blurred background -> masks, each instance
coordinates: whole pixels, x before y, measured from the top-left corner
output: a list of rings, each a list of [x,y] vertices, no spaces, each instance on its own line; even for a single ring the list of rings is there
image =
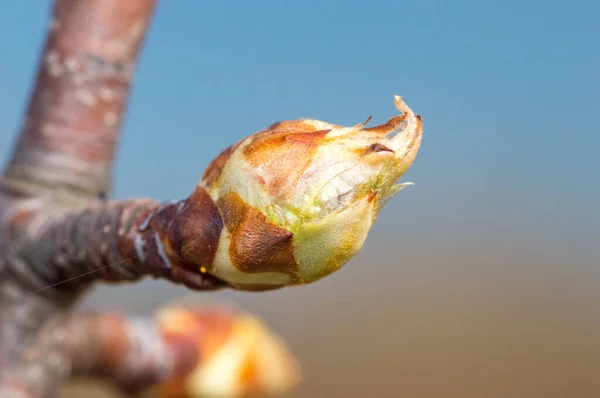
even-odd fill
[[[401,192],[381,213],[363,249],[342,271],[313,285],[264,293],[193,294],[199,302],[229,303],[260,316],[285,339],[304,367],[304,383],[296,397],[492,397],[600,397],[600,388],[600,120],[600,3],[596,1],[377,1],[210,1],[182,0],[160,2],[141,57],[115,171],[114,197],[152,196],[164,200],[188,196],[210,160],[230,144],[279,120],[308,117],[351,126],[373,115],[375,125],[394,115],[393,94],[400,94],[424,120],[425,132],[421,151],[405,178],[417,184]],[[5,162],[20,126],[48,23],[49,1],[1,1],[0,11],[0,161]],[[84,306],[116,308],[143,314],[191,293],[166,282],[148,280],[131,286],[99,286],[85,301]]]

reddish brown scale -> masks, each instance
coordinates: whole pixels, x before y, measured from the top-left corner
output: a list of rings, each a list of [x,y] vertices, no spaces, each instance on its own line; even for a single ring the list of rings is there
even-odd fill
[[[148,214],[144,218],[138,217],[136,221],[136,228],[139,235],[136,248],[136,237],[126,236],[120,247],[128,253],[143,251],[143,263],[146,272],[156,277],[162,277],[178,282],[195,289],[214,289],[224,287],[225,283],[214,277],[200,272],[201,267],[208,267],[212,264],[218,245],[219,239],[223,226],[223,222],[216,206],[206,191],[202,188],[198,187],[189,198],[184,201],[171,202],[164,204],[154,211]],[[140,262],[139,258],[133,261]]]
[[[218,205],[228,230],[231,234],[231,240],[229,252],[232,263],[243,272],[250,273],[278,272],[296,277],[298,273],[298,265],[294,257],[292,241],[293,237],[292,233],[268,221],[263,214],[243,201],[237,193],[231,192],[218,200]]]
[[[264,185],[268,193],[277,199],[294,193],[290,188],[294,186],[298,179],[310,163],[314,154],[323,141],[330,130],[324,130],[308,132],[281,132],[281,127],[273,129],[262,133],[252,142],[243,149],[243,153],[247,161],[254,167],[261,167],[264,171],[265,181]],[[286,173],[281,173],[280,170],[286,170]]]
[[[216,158],[208,165],[201,179],[205,186],[209,187],[215,183],[218,179],[225,165],[229,159],[231,155],[237,148],[241,142],[239,142],[233,145],[232,145],[227,148]]]
[[[366,149],[366,154],[381,152],[389,152],[394,153],[394,151],[386,146],[382,144],[379,143],[375,143],[371,145]]]
[[[163,205],[152,217],[146,229],[142,228],[142,232],[144,248],[144,263],[149,272],[153,275],[159,277],[167,277],[172,276],[173,271],[181,266],[185,266],[185,262],[175,253],[164,244],[169,231],[177,213],[177,209],[178,203]]]
[[[185,205],[178,211],[176,221],[169,232],[167,241],[173,245],[172,249],[187,261],[195,264],[197,269],[201,266],[209,267],[213,262],[218,246],[223,226],[223,221],[216,205],[205,189],[197,187],[190,197],[186,200]]]
[[[374,132],[382,134],[388,134],[394,131],[396,131],[405,120],[407,116],[403,114],[404,115],[395,116],[389,119],[385,124],[376,126],[369,128],[365,128],[362,130]]]
[[[418,123],[417,130],[420,134],[422,132],[423,126],[422,117],[420,115],[416,115],[417,123]]]

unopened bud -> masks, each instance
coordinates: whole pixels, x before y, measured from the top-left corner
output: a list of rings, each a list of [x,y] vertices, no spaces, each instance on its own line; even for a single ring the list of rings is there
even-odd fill
[[[299,384],[299,370],[295,360],[287,350],[283,342],[252,315],[213,310],[214,311],[188,309],[180,307],[163,310],[157,314],[157,320],[161,333],[172,338],[178,336],[194,341],[200,358],[197,365],[190,372],[183,375],[177,375],[160,386],[161,398],[230,398],[258,396],[262,397],[279,396],[294,389]]]
[[[421,144],[422,134],[421,118],[413,113],[400,97],[395,96],[395,106],[401,113],[379,126],[367,128],[365,122],[352,127],[346,127],[309,119],[279,122],[229,147],[211,163],[181,212],[181,223],[173,228],[173,236],[182,237],[183,247],[175,248],[180,256],[203,272],[224,281],[231,286],[246,290],[258,290],[313,282],[339,269],[360,250],[375,219],[384,204],[408,183],[398,182],[413,162]]]

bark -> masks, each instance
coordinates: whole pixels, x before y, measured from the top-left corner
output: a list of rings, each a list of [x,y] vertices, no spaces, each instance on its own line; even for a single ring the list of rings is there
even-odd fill
[[[18,144],[6,171],[6,177],[19,181],[33,183],[39,186],[54,190],[61,188],[86,196],[103,195],[109,192],[112,163],[125,111],[136,60],[155,5],[155,0],[56,0],[47,38],[41,58],[37,81],[29,104]]]
[[[188,373],[200,361],[200,355],[193,341],[182,336],[175,336],[162,333],[153,319],[144,317],[129,317],[116,313],[97,313],[95,314],[83,314],[73,317],[68,326],[68,337],[66,341],[66,352],[71,361],[73,377],[94,377],[110,380],[124,391],[132,394],[141,392],[149,387],[166,380]]]
[[[20,224],[24,231],[19,239],[14,240],[14,252],[27,263],[27,274],[36,276],[36,292],[74,292],[82,289],[95,280],[110,282],[134,281],[144,276],[164,278],[196,290],[213,290],[226,286],[223,281],[199,271],[197,266],[190,264],[165,247],[165,240],[180,220],[182,211],[186,209],[187,201],[174,201],[161,204],[153,200],[136,199],[110,202],[96,199],[80,210],[54,215],[51,211],[39,212]],[[195,235],[202,235],[205,228],[207,234],[212,233],[212,224],[195,223]],[[199,219],[208,212],[203,208],[198,208],[194,218]],[[183,240],[179,237],[175,242]]]

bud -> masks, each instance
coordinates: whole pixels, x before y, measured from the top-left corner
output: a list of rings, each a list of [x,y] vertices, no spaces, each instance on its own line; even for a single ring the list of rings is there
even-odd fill
[[[164,309],[157,314],[157,323],[162,334],[167,338],[176,338],[180,336],[195,341],[200,360],[189,373],[174,376],[159,387],[161,398],[230,398],[256,396],[280,396],[293,390],[298,386],[300,378],[299,368],[295,360],[287,350],[285,344],[256,318],[248,314],[237,314],[227,311],[178,307]]]
[[[360,250],[378,212],[386,202],[408,183],[397,183],[413,162],[420,146],[422,135],[421,118],[413,113],[400,97],[395,96],[395,106],[401,113],[382,125],[368,128],[366,122],[349,128],[309,119],[279,122],[233,145],[220,154],[208,167],[182,213],[185,220],[193,220],[175,231],[186,242],[178,254],[201,271],[240,289],[258,290],[313,282],[339,269]],[[201,220],[190,215],[194,206],[206,216]]]

